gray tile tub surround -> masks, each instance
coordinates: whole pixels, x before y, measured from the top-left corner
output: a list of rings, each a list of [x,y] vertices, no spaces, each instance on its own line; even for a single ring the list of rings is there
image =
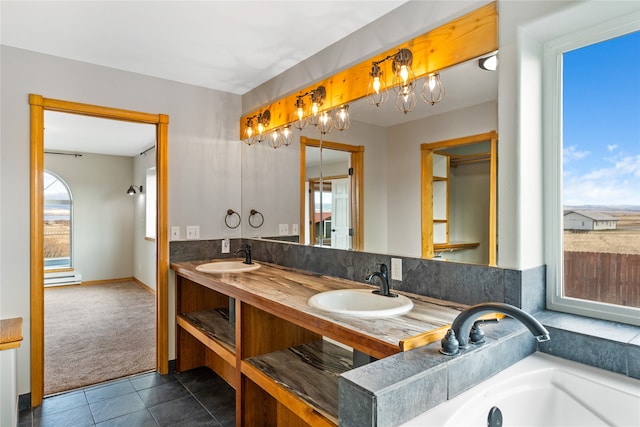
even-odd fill
[[[640,327],[606,320],[593,319],[571,314],[548,311],[540,312],[537,317],[550,332],[552,340],[540,344],[540,351],[556,356],[621,374],[635,378],[640,379]]]
[[[339,381],[339,424],[343,427],[391,427],[399,425],[444,402],[503,370],[537,350],[537,343],[528,330],[517,321],[510,319],[505,319],[496,324],[488,324],[484,326],[486,343],[480,346],[473,346],[456,356],[445,356],[439,353],[440,343],[436,342],[427,346],[392,356],[350,371],[342,375]]]

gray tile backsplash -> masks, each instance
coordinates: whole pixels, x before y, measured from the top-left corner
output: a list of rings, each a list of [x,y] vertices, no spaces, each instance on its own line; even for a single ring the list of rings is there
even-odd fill
[[[397,257],[403,260],[403,281],[392,280],[390,284],[393,289],[415,293],[427,296],[471,305],[490,301],[507,302],[532,313],[544,307],[544,266],[523,271],[477,265],[428,260],[419,258]],[[379,265],[383,263],[390,267],[392,256],[372,253],[322,248],[256,239],[245,241],[251,245],[254,259],[321,274],[362,282],[369,273],[379,270]],[[220,254],[220,240],[204,241],[176,241],[170,243],[170,258],[172,262],[199,260],[206,260],[214,258],[233,257],[233,251],[241,246],[243,241],[236,239],[231,241],[231,254]]]

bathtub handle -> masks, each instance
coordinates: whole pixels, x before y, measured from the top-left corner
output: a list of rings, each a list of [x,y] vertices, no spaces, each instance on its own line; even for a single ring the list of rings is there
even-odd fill
[[[484,332],[480,328],[481,325],[487,323],[496,323],[500,321],[500,318],[494,318],[490,319],[486,319],[478,320],[474,322],[470,332],[469,339],[472,344],[481,344],[485,342],[484,336],[485,336]]]

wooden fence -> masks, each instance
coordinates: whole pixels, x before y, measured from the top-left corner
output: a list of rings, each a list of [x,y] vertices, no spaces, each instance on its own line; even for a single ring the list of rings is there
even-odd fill
[[[584,252],[564,252],[564,292],[565,296],[626,306],[640,307],[640,255]]]

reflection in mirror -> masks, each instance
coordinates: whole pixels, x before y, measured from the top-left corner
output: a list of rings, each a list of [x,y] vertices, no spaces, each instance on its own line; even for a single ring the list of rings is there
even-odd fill
[[[339,249],[361,249],[363,234],[362,222],[363,211],[361,203],[363,196],[363,146],[352,145],[300,137],[300,148],[301,167],[300,174],[300,217],[302,242],[319,246],[326,246]]]
[[[362,196],[359,202],[362,208],[362,232],[352,236],[351,249],[401,256],[423,257],[420,145],[430,141],[440,141],[489,132],[497,128],[497,73],[479,69],[478,60],[473,60],[440,71],[441,80],[446,89],[446,97],[436,105],[418,104],[415,110],[405,114],[397,111],[391,101],[376,107],[361,99],[350,104],[351,127],[343,132],[334,131],[323,136],[328,141],[362,147],[363,169]],[[311,207],[302,203],[301,187],[306,182],[300,178],[307,167],[300,150],[301,137],[318,140],[321,135],[315,127],[309,126],[301,131],[294,131],[294,144],[275,150],[262,144],[242,147],[242,204],[243,214],[253,207],[265,213],[265,224],[260,231],[242,224],[242,236],[249,238],[256,237],[295,240],[317,244],[319,240],[307,238],[300,205],[311,212]],[[326,235],[332,231],[325,227],[312,228],[325,231],[323,245],[331,245]],[[288,224],[288,236],[280,236],[279,224]],[[482,261],[457,260],[454,256],[447,256],[452,261],[489,263],[483,255]],[[471,208],[457,213],[465,216],[476,208]],[[299,224],[299,233],[293,233],[294,226]],[[329,171],[329,176],[340,175]]]
[[[311,224],[306,229],[303,243],[319,246],[327,246],[342,249],[351,249],[351,242],[349,236],[350,221],[349,214],[350,196],[349,159],[349,153],[318,147],[307,146],[306,151],[306,174],[307,182],[305,188],[306,199],[305,204],[309,207],[306,211],[304,224]]]
[[[426,258],[495,265],[496,255],[495,223],[496,213],[496,163],[497,134],[493,132],[421,145],[422,159],[422,256]]]

